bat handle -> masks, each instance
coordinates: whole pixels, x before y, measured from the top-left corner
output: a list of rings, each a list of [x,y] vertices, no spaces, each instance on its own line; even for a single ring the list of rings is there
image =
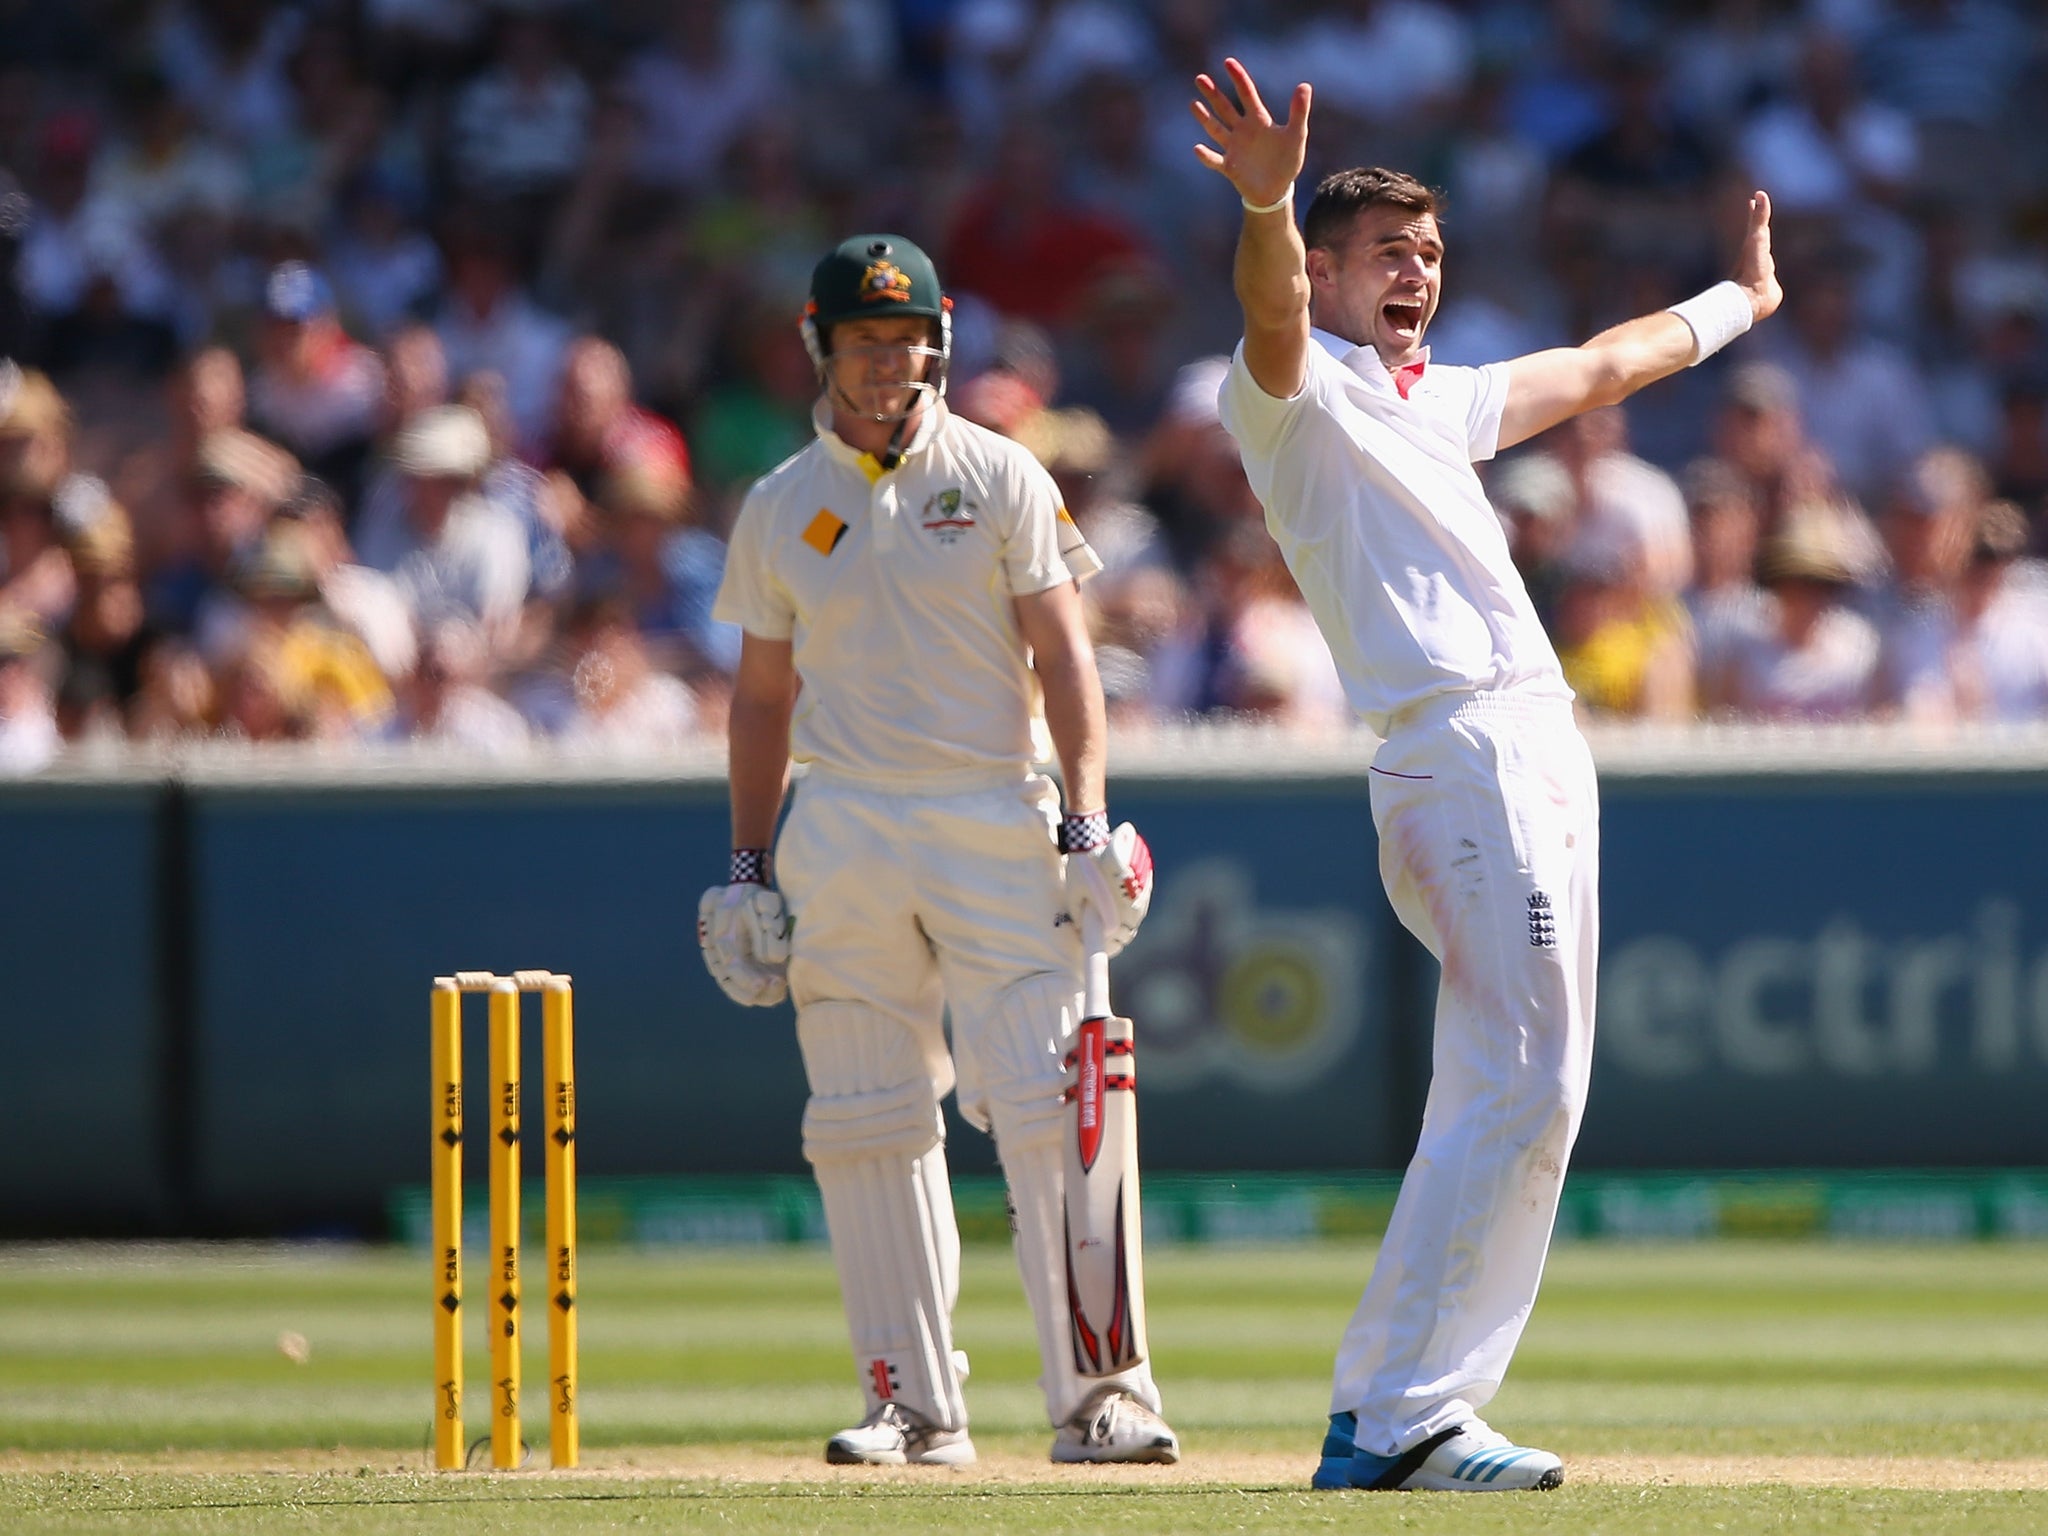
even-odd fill
[[[1084,1019],[1111,1017],[1108,979],[1108,959],[1100,917],[1088,903],[1081,903],[1079,921],[1084,957],[1083,969],[1084,991]]]

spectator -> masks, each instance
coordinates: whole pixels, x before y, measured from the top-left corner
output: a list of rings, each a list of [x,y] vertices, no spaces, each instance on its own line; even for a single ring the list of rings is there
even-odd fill
[[[564,749],[581,754],[604,756],[669,754],[687,745],[698,723],[697,708],[690,689],[678,679],[655,669],[630,611],[623,602],[608,599],[586,603],[572,618],[568,639],[568,710],[556,737]]]
[[[1795,509],[1763,546],[1758,576],[1773,598],[1774,624],[1745,645],[1733,664],[1729,703],[1737,712],[1778,720],[1840,720],[1858,717],[1868,710],[1876,677],[1879,647],[1877,632],[1846,601],[1853,572],[1841,526],[1829,512]]]
[[[140,688],[142,659],[150,638],[145,628],[142,597],[134,575],[132,534],[125,510],[111,498],[103,482],[75,474],[60,488],[54,503],[57,523],[75,572],[76,596],[59,638],[63,662],[57,702],[60,730],[67,741],[115,739],[124,734],[126,709]]]
[[[44,647],[42,634],[29,617],[12,608],[0,607],[0,777],[19,777],[37,773],[54,761],[61,744],[50,685],[39,663]]]
[[[1566,583],[1559,597],[1556,636],[1560,662],[1582,713],[1591,716],[1671,720],[1691,717],[1696,706],[1692,627],[1682,605],[1651,582],[1645,550],[1614,530],[1593,528],[1577,539],[1565,562]]]
[[[638,114],[640,129],[632,161],[633,176],[641,185],[677,194],[701,193],[709,186],[732,145],[774,100],[775,79],[760,51],[739,46],[732,34],[734,14],[717,0],[669,0],[659,42],[631,59],[623,74],[624,91]]]
[[[1832,464],[1841,487],[1867,507],[1878,506],[1891,481],[1932,441],[1932,403],[1924,380],[1909,359],[1896,348],[1861,332],[1856,317],[1856,297],[1852,278],[1861,260],[1849,248],[1838,246],[1823,254],[1811,270],[1788,273],[1786,311],[1791,327],[1773,330],[1774,356],[1792,378],[1804,427]]]
[[[991,173],[966,199],[948,235],[945,266],[956,289],[981,297],[1005,315],[1057,326],[1071,318],[1097,281],[1113,269],[1147,253],[1137,233],[1122,221],[1069,200],[1060,184],[1060,163],[1038,128],[1020,124],[1003,136]]]
[[[1657,597],[1675,598],[1692,580],[1692,552],[1685,504],[1677,485],[1662,471],[1627,451],[1627,418],[1617,405],[1588,411],[1561,426],[1551,439],[1557,460],[1572,477],[1578,504],[1574,537],[1596,540],[1627,551],[1633,569]]]
[[[360,639],[337,621],[321,601],[318,576],[303,524],[279,522],[236,574],[236,588],[247,603],[247,617],[229,665],[252,701],[268,686],[301,721],[296,728],[324,740],[366,739],[379,734],[394,709],[390,689],[372,654]],[[229,713],[234,714],[238,698],[230,692]]]
[[[531,573],[527,535],[516,515],[489,497],[479,484],[492,459],[488,430],[478,412],[457,404],[423,411],[400,432],[393,446],[392,461],[406,482],[403,497],[391,520],[361,530],[357,548],[363,564],[392,576],[407,600],[417,631],[456,616],[479,625],[493,653],[511,643],[527,595]]]
[[[503,762],[526,753],[532,746],[531,733],[516,708],[484,686],[490,660],[482,637],[472,625],[452,618],[434,626],[421,645],[417,666],[403,674],[398,686],[399,709],[392,722],[391,737],[430,745],[464,757]]]
[[[464,87],[454,103],[451,150],[460,192],[494,202],[557,191],[566,186],[581,162],[589,129],[592,104],[589,89],[569,60],[553,18],[537,9],[500,11],[492,63]]]
[[[435,323],[444,347],[450,373],[457,378],[484,371],[496,373],[504,382],[511,413],[522,443],[538,442],[544,435],[570,334],[565,324],[535,304],[518,280],[512,249],[505,231],[492,228],[478,212],[458,217],[448,242],[450,284]]]
[[[1578,528],[1578,490],[1568,470],[1552,454],[1529,451],[1497,463],[1490,476],[1489,498],[1502,522],[1511,555],[1545,628],[1554,633],[1560,600],[1568,579],[1564,563]]]
[[[1954,626],[1954,590],[1971,536],[1990,488],[1981,466],[1962,450],[1943,448],[1927,452],[1893,489],[1880,524],[1890,563],[1888,578],[1873,595],[1869,610],[1881,638],[1879,673],[1873,703],[1879,710],[1917,720],[1939,720],[1952,716],[1947,653]]]
[[[1136,569],[1168,564],[1168,554],[1158,521],[1148,510],[1126,498],[1124,486],[1115,480],[1119,466],[1116,443],[1102,417],[1083,405],[1059,410],[1040,410],[1024,418],[1014,434],[1055,478],[1067,510],[1102,563],[1101,575],[1084,590],[1084,597]]]
[[[622,460],[598,488],[600,543],[582,576],[585,591],[617,598],[631,614],[655,664],[705,685],[728,678],[738,664],[741,636],[737,626],[712,619],[712,608],[725,566],[726,545],[716,535],[689,522],[690,485],[675,460],[642,454]]]
[[[1758,644],[1775,621],[1771,600],[1754,579],[1760,534],[1760,513],[1753,487],[1739,472],[1720,460],[1705,459],[1688,468],[1684,483],[1693,537],[1695,583],[1684,595],[1693,637],[1697,691],[1701,707],[1710,713],[1726,708],[1733,696],[1734,668],[1744,652]]]
[[[153,623],[174,633],[197,636],[204,650],[234,567],[258,544],[274,512],[295,490],[302,474],[294,457],[254,434],[237,429],[211,433],[201,446],[177,511],[182,527],[173,541],[179,558],[156,568],[145,587],[146,604]]]
[[[2037,721],[2048,719],[2048,598],[2038,569],[2022,574],[2029,529],[2013,504],[1997,500],[1984,505],[1977,516],[1956,597],[1956,631],[1949,658],[1954,717],[1964,720]]]
[[[257,429],[291,450],[309,470],[336,487],[351,502],[361,490],[366,459],[382,413],[385,392],[384,365],[375,352],[351,339],[339,321],[331,288],[320,271],[295,260],[275,267],[266,279],[259,365],[250,385],[250,415]]]
[[[1830,459],[1806,437],[1792,376],[1776,365],[1761,362],[1738,365],[1730,374],[1713,432],[1715,456],[1746,480],[1755,499],[1764,536],[1772,535],[1795,506],[1810,518],[1827,516],[1838,524],[1846,557],[1858,579],[1874,575],[1884,561],[1880,542],[1863,509],[1842,498]]]
[[[1902,197],[1918,169],[1918,140],[1911,117],[1862,95],[1854,49],[1840,34],[1813,27],[1803,39],[1792,94],[1759,109],[1742,128],[1739,144],[1747,179],[1770,190],[1776,208],[1786,214],[1852,214],[1858,210],[1891,207]]]
[[[442,282],[443,268],[438,249],[425,233],[410,222],[393,174],[373,170],[358,178],[343,199],[344,227],[334,244],[328,265],[343,308],[368,337],[386,341],[409,322],[423,319]]]
[[[542,462],[587,501],[594,500],[603,481],[629,464],[649,463],[657,475],[670,476],[687,488],[690,474],[689,454],[680,433],[672,424],[633,402],[631,374],[622,351],[596,335],[580,337],[567,349]]]

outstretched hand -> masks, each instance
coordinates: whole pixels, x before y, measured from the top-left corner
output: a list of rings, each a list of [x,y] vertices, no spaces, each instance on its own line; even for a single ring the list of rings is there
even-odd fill
[[[1262,206],[1279,201],[1290,190],[1304,167],[1312,89],[1306,82],[1295,87],[1285,120],[1276,123],[1245,68],[1234,58],[1225,59],[1225,68],[1237,99],[1234,103],[1210,75],[1199,75],[1194,79],[1199,98],[1191,102],[1191,111],[1218,148],[1197,144],[1194,151],[1203,164],[1227,177],[1247,204]]]
[[[1756,321],[1763,321],[1777,310],[1783,299],[1783,291],[1776,274],[1770,239],[1771,204],[1767,194],[1760,189],[1750,197],[1747,228],[1732,278],[1749,296]]]

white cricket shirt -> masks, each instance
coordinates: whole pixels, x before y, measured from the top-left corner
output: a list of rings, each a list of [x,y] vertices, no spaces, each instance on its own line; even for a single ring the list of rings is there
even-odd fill
[[[1284,557],[1329,645],[1351,706],[1376,733],[1386,736],[1390,717],[1433,696],[1458,691],[1511,691],[1568,700],[1573,697],[1472,463],[1494,456],[1507,389],[1506,367],[1427,367],[1405,400],[1374,349],[1314,329],[1304,384],[1290,400],[1271,397],[1252,379],[1239,345],[1218,396],[1223,423],[1238,443],[1246,473]]]
[[[890,471],[831,432],[823,404],[813,413],[818,438],[751,487],[735,526],[714,614],[763,639],[790,640],[801,689],[792,722],[792,756],[857,780],[932,788],[982,783],[1050,757],[1040,697],[1011,600],[1094,574],[1102,567],[1067,513],[1052,477],[1023,446],[952,414],[941,401],[928,411],[897,469]]]

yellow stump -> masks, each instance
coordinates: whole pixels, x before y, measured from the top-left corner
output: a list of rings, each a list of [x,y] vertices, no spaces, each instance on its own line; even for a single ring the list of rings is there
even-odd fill
[[[577,1396],[576,1117],[573,1049],[573,1000],[568,977],[553,976],[543,990],[543,1060],[547,1110],[545,1161],[546,1220],[549,1261],[550,1426],[551,1464],[558,1469],[579,1465],[580,1445]]]
[[[490,1162],[492,1273],[490,1298],[492,1393],[491,1456],[494,1469],[517,1469],[521,1460],[521,1432],[519,1411],[521,1357],[520,1318],[521,1159],[520,1154],[520,994],[516,982],[505,978],[493,983],[489,997],[489,1065],[492,1096]]]
[[[452,979],[437,979],[432,993],[430,1054],[433,1096],[431,1157],[432,1239],[435,1248],[434,1337],[436,1392],[434,1427],[435,1466],[448,1471],[464,1466],[462,1290],[462,1179],[463,1101],[461,1027],[461,993]]]

